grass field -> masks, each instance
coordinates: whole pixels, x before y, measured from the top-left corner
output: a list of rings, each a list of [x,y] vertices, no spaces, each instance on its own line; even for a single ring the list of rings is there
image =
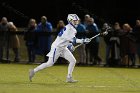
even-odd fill
[[[38,65],[33,65],[15,64],[11,63],[13,64],[0,64],[0,93],[140,93],[140,69],[132,68],[115,68],[95,67],[80,67],[76,66],[73,74],[75,79],[79,80],[79,82],[77,83],[65,83],[66,76],[67,72],[67,64],[61,65],[54,65],[54,66],[36,73],[35,77],[33,78],[33,82],[29,82],[28,77],[28,70],[37,66]]]
[[[77,83],[65,83],[67,72],[67,65],[69,64],[57,65],[57,64],[50,68],[41,71],[37,73],[33,79],[33,82],[29,82],[28,77],[28,72],[30,68],[33,68],[37,66],[36,64],[16,64],[13,62],[10,64],[0,64],[0,93],[140,93],[140,69],[136,68],[112,68],[104,67],[96,66],[98,67],[93,66],[81,67],[76,66],[74,70],[73,77],[78,80],[80,81]],[[20,51],[21,62],[24,63],[28,62],[27,52],[24,40],[23,41],[23,36],[20,36],[20,40],[21,44]],[[105,62],[104,57],[105,59],[105,45],[102,39],[101,41],[99,53],[100,57],[103,59],[103,63]],[[37,62],[42,62],[43,58],[42,56],[37,56],[36,61]],[[14,59],[14,55],[12,50],[10,50],[10,59],[12,60]],[[79,55],[77,53],[77,49],[74,53],[74,55],[78,62]]]

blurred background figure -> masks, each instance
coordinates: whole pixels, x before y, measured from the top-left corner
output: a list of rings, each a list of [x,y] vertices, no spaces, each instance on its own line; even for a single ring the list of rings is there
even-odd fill
[[[106,45],[105,53],[106,51],[105,56],[105,62],[106,60],[105,66],[109,66],[109,61],[111,49],[111,46],[110,37],[111,39],[113,28],[110,32],[109,30],[107,35],[103,37]],[[101,29],[103,32],[110,28],[111,28],[108,23],[104,23],[102,29]]]
[[[17,35],[14,33],[10,33],[9,40],[9,48],[13,48],[12,49],[15,55],[14,62],[19,62],[20,60],[19,51],[20,43],[18,35]],[[15,26],[13,22],[9,22],[8,25],[8,31],[10,32],[14,32],[18,31],[16,26]]]
[[[99,54],[99,47],[100,39],[101,38],[97,37],[96,38],[92,40],[89,44],[86,45],[86,54],[87,58],[86,56],[88,62],[88,57],[89,59],[89,63],[90,61],[92,65],[100,64],[102,61],[103,60],[99,57],[98,52]],[[88,34],[87,35],[88,38],[90,38],[96,35],[100,32],[96,23],[95,23],[93,18],[91,18],[93,17],[89,18],[87,27],[86,28]],[[88,55],[89,53],[89,57]]]
[[[84,21],[83,24],[85,27],[86,28],[90,19],[90,15],[88,14],[87,13],[84,17]]]
[[[65,24],[63,20],[59,20],[57,24],[56,31],[57,35],[61,30],[63,30],[63,29],[65,26]],[[64,58],[60,57],[59,57],[56,63],[59,64],[64,64],[66,61]],[[57,36],[56,34],[54,38],[55,40]]]
[[[135,66],[136,57],[135,59],[136,52],[135,37],[133,35],[133,31],[131,30],[133,30],[129,24],[128,23],[124,23],[126,24],[123,24],[123,28],[122,31],[123,29],[123,34],[125,35],[121,36],[121,45],[120,43],[121,47],[121,51],[122,61],[122,65],[126,65],[124,66],[128,65],[129,67],[130,62],[128,61],[131,61],[131,66]]]
[[[37,29],[36,32],[43,32],[41,34],[38,34],[38,42],[37,40],[38,44],[37,42],[36,54],[41,55],[45,56],[44,57],[44,61],[45,63],[48,59],[48,57],[46,56],[50,50],[52,41],[51,35],[45,34],[44,32],[52,32],[52,28],[53,30],[52,25],[51,23],[47,21],[47,17],[46,16],[42,16],[41,18],[41,22],[37,25]]]
[[[35,48],[37,45],[36,46],[37,42],[37,38],[35,32],[37,25],[36,20],[34,19],[30,19],[28,25],[28,29],[26,33],[25,31],[24,40],[25,40],[25,44],[27,48],[28,62],[29,63],[35,62]]]
[[[59,20],[56,27],[56,30],[55,30],[57,34],[54,36],[54,39],[56,39],[57,35],[65,26],[65,24],[63,20]]]
[[[78,64],[76,65],[86,65],[86,57],[85,44],[84,44],[79,47],[77,49],[79,56]],[[86,37],[86,30],[85,26],[81,23],[81,20],[79,20],[79,23],[76,29],[78,34],[75,36],[80,39],[85,39]]]
[[[111,47],[110,48],[110,52],[109,65],[112,66],[119,66],[121,62],[120,47],[120,39],[119,35],[121,32],[122,31],[119,23],[117,22],[114,24],[113,25],[112,29],[108,30],[111,31],[111,36],[109,40]]]
[[[1,19],[0,26],[0,62],[3,62],[5,59],[4,60],[3,55],[4,49],[7,49],[7,40],[8,34],[7,35],[8,29],[8,24],[7,26],[8,21],[6,17],[4,17]],[[7,59],[8,61],[8,57],[6,52],[6,61]],[[7,51],[8,51],[9,50],[7,50]]]
[[[63,20],[59,20],[57,24],[56,31],[57,32],[59,33],[65,26],[65,24]]]
[[[133,31],[136,37],[136,43],[137,51],[137,55],[139,60],[139,64],[140,64],[140,20],[136,20],[136,23],[133,29]],[[139,66],[139,67],[140,67],[140,66]]]

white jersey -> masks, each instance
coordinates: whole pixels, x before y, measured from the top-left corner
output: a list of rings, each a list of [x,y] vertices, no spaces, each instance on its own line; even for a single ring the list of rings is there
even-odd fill
[[[69,25],[66,25],[62,31],[60,31],[55,41],[53,42],[51,47],[53,48],[62,47],[67,47],[71,40],[72,42],[73,40],[73,39],[75,36],[77,32],[76,30],[72,25],[68,24]]]

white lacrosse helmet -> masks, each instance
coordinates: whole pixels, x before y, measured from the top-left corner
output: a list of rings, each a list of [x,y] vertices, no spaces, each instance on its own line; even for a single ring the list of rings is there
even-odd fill
[[[75,14],[68,14],[67,20],[69,24],[70,23],[72,26],[77,27],[78,23],[79,25],[79,20],[80,20],[78,16]]]

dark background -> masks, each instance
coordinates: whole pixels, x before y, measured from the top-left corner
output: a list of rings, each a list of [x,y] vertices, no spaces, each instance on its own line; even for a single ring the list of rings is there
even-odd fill
[[[29,1],[21,0],[1,0],[0,3],[0,18],[4,16],[6,16],[7,17],[9,21],[13,21],[17,26],[22,27],[26,26],[30,18],[35,18],[37,21],[38,22],[40,21],[40,17],[43,15],[47,16],[49,22],[50,21],[53,25],[53,27],[57,27],[56,26],[57,21],[61,19],[65,21],[65,23],[67,23],[66,19],[68,14],[71,13],[75,13],[83,20],[85,14],[89,14],[94,18],[96,22],[99,26],[103,24],[105,22],[113,23],[116,21],[120,22],[122,24],[127,22],[131,25],[133,26],[135,24],[135,20],[140,17],[140,7],[138,1],[132,0],[123,1],[125,0],[27,0]]]

